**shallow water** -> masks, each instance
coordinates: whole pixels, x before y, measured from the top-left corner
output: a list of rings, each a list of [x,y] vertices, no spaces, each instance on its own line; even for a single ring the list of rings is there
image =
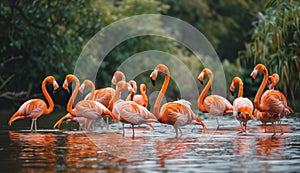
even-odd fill
[[[243,134],[238,133],[239,128],[239,124],[234,118],[221,118],[223,126],[218,130],[214,129],[215,125],[214,119],[204,119],[209,128],[208,132],[203,132],[201,127],[194,125],[185,126],[182,130],[184,134],[176,139],[174,130],[171,126],[159,124],[154,124],[155,130],[153,131],[149,130],[147,126],[140,126],[135,129],[135,139],[132,138],[132,130],[128,126],[125,137],[122,136],[122,131],[119,124],[114,124],[110,125],[110,129],[103,129],[96,125],[95,131],[81,131],[45,130],[40,130],[33,132],[27,130],[11,131],[0,131],[0,172],[98,172],[174,172],[263,172],[298,172],[300,169],[300,138],[299,117],[294,116],[283,120],[283,128],[284,134],[280,136],[280,130],[279,125],[277,128],[278,134],[273,138],[271,125],[267,127],[267,133],[264,133],[264,128],[258,121],[253,121],[249,123],[248,132]]]

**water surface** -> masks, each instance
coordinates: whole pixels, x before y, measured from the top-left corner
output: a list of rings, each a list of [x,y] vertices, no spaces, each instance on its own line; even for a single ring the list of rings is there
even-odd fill
[[[109,129],[103,129],[96,125],[95,131],[77,131],[45,129],[32,132],[28,130],[6,131],[0,131],[0,168],[1,172],[100,172],[154,172],[197,172],[201,171],[208,172],[288,172],[286,171],[297,172],[300,170],[300,137],[299,118],[294,116],[283,119],[283,125],[284,135],[279,133],[273,138],[271,125],[267,127],[267,133],[264,133],[264,127],[259,122],[255,121],[250,122],[247,133],[242,134],[238,133],[239,128],[239,123],[233,118],[222,118],[223,125],[219,131],[213,128],[215,124],[214,119],[207,119],[203,120],[209,125],[209,129],[205,134],[200,126],[190,125],[183,128],[183,135],[175,139],[174,129],[171,126],[159,124],[154,124],[156,129],[153,131],[149,130],[147,126],[141,126],[135,129],[136,135],[134,139],[132,137],[132,132],[130,127],[126,128],[126,134],[123,138],[122,131],[118,124],[112,124]],[[280,132],[279,125],[276,129]]]

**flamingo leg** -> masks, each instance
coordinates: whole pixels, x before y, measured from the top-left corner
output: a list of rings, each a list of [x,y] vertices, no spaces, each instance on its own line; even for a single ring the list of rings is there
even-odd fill
[[[266,123],[264,123],[264,124],[265,134],[266,132]]]
[[[109,128],[109,120],[107,116],[106,118],[106,126],[108,130]]]
[[[32,119],[31,126],[30,130],[32,131],[33,130],[34,120],[35,119]]]
[[[35,131],[37,131],[37,125],[36,118],[34,121]]]
[[[176,135],[176,139],[178,136],[178,128],[176,127],[174,127]]]
[[[182,130],[179,128],[178,128],[181,134],[181,137],[183,135]]]
[[[247,122],[245,122],[244,125],[245,129],[244,127],[244,132],[246,133],[247,126]]]
[[[273,133],[272,137],[274,137],[276,135],[276,131],[275,126],[273,121],[272,120]]]
[[[134,138],[135,137],[134,126],[132,123],[132,127],[133,133],[132,138]]]
[[[125,132],[124,123],[122,123],[123,131],[123,136],[125,136]]]
[[[280,126],[281,131],[281,135],[285,134],[283,132],[282,123],[281,125],[281,120],[278,121],[278,122]]]
[[[218,117],[216,115],[217,128],[218,130],[220,125]]]

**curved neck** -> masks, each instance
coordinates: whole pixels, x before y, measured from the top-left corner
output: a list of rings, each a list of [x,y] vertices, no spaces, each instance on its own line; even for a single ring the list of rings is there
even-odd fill
[[[80,84],[79,80],[75,77],[73,77],[72,81],[75,81],[75,89],[74,89],[72,94],[68,102],[67,106],[67,110],[72,116],[76,116],[76,114],[74,110],[72,108],[74,101],[77,95],[79,86]]]
[[[238,97],[242,97],[243,95],[243,85],[242,81],[238,81],[239,85]]]
[[[154,105],[154,109],[153,113],[158,119],[159,117],[159,112],[161,103],[164,95],[168,86],[170,78],[170,74],[168,69],[167,69],[163,72],[165,72],[165,79],[161,89],[158,96],[156,101]]]
[[[45,110],[44,114],[48,114],[52,112],[54,107],[54,105],[53,101],[50,96],[46,88],[46,83],[47,83],[49,79],[45,79],[42,83],[42,91],[44,95],[45,96],[48,103],[49,103],[49,107]]]
[[[262,104],[261,106],[260,103],[261,96],[267,83],[268,79],[268,70],[265,68],[263,68],[264,76],[263,80],[257,92],[254,100],[254,104],[255,108],[256,108],[260,111],[264,111]]]
[[[140,92],[143,98],[144,103],[142,104],[147,105],[148,103],[148,98],[146,94],[146,85],[145,84],[141,84],[140,87]]]
[[[91,92],[88,98],[88,100],[94,100],[95,98],[95,86],[92,82],[88,82],[87,84],[87,88],[89,85],[91,88]]]
[[[110,111],[113,111],[114,105],[114,103],[120,99],[121,91],[122,89],[117,87],[115,93],[109,102],[109,105],[108,106]]]
[[[208,83],[206,85],[202,91],[198,99],[198,106],[201,112],[207,112],[204,105],[203,106],[203,101],[205,96],[212,84],[213,78],[214,78],[212,74],[210,73],[208,73],[209,79]]]

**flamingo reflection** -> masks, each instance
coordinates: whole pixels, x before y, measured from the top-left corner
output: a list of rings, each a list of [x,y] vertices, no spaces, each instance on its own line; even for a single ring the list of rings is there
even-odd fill
[[[22,168],[26,172],[30,172],[34,171],[38,167],[45,171],[55,171],[56,162],[57,156],[55,152],[55,144],[56,140],[52,133],[26,133],[9,131],[9,135],[11,142],[12,140],[12,145],[16,145],[19,150],[12,150],[10,158],[17,158],[18,162]]]

